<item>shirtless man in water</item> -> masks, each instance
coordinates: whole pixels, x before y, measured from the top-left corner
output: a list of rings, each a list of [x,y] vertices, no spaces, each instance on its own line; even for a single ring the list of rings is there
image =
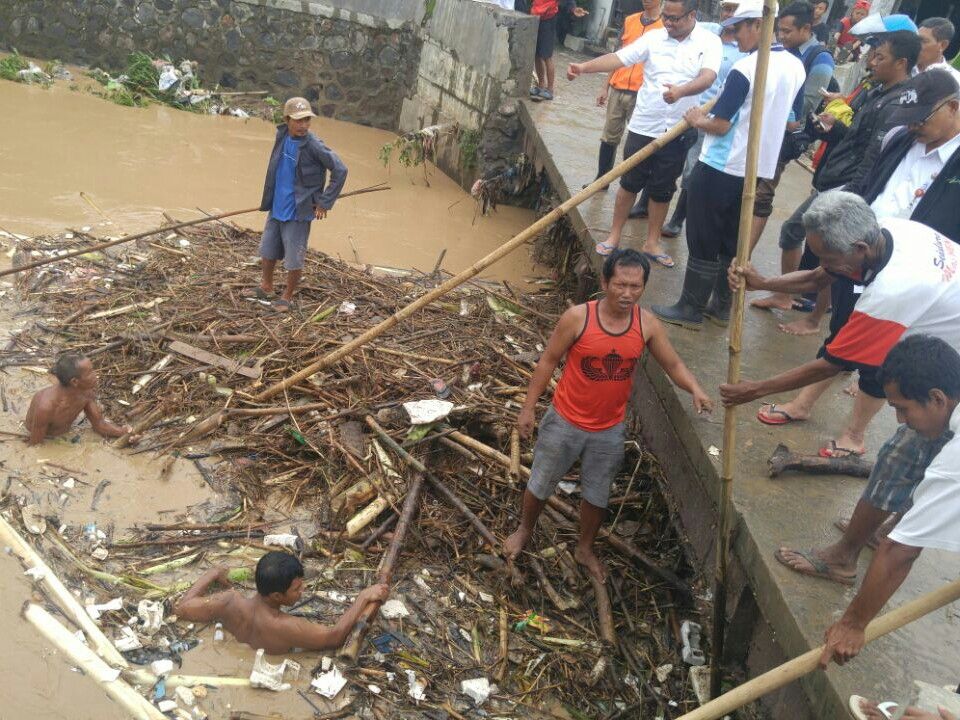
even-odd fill
[[[66,353],[59,357],[50,371],[58,380],[57,384],[37,392],[32,399],[26,415],[25,424],[30,434],[27,443],[34,446],[47,438],[59,436],[68,432],[81,412],[85,413],[94,431],[103,437],[112,438],[121,437],[130,431],[130,426],[118,426],[107,420],[96,400],[98,378],[89,359],[78,354]]]
[[[517,558],[528,541],[543,508],[555,487],[579,458],[581,465],[580,538],[573,557],[601,582],[606,580],[606,568],[592,548],[606,511],[611,485],[619,470],[624,454],[626,406],[632,390],[635,368],[646,348],[675,384],[691,394],[696,413],[709,412],[713,404],[669,342],[665,329],[653,314],[637,306],[650,272],[650,261],[634,249],[616,249],[607,257],[602,272],[603,299],[571,307],[561,316],[529,382],[526,399],[518,417],[519,433],[528,438],[534,429],[536,403],[546,389],[560,360],[567,358],[551,404],[540,423],[531,474],[523,495],[520,526],[505,542],[503,550],[509,559]]]
[[[295,605],[302,597],[304,569],[299,560],[288,553],[273,551],[261,557],[256,569],[257,594],[248,597],[232,589],[209,595],[204,595],[213,583],[230,586],[226,567],[214,567],[199,578],[174,607],[174,612],[180,619],[193,622],[219,622],[239,641],[272,655],[286,653],[296,649],[308,651],[332,650],[342,645],[368,603],[381,602],[387,598],[390,590],[386,584],[373,585],[360,592],[353,604],[333,626],[325,626],[282,612],[281,607]]]

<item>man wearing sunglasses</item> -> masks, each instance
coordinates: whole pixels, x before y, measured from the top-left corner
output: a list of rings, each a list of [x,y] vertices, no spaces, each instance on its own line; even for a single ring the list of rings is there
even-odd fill
[[[573,80],[581,75],[591,73],[609,73],[622,67],[644,63],[644,81],[638,90],[636,102],[628,127],[628,134],[623,153],[625,159],[639,151],[681,120],[685,111],[699,105],[700,94],[714,83],[723,57],[722,43],[718,36],[698,24],[696,18],[696,0],[665,0],[661,16],[665,28],[647,32],[634,42],[620,50],[583,63],[570,63],[567,78]],[[622,230],[638,193],[646,188],[649,198],[649,216],[644,254],[652,261],[670,268],[675,262],[662,248],[660,233],[690,145],[696,140],[696,131],[688,131],[653,154],[623,176],[617,193],[611,230],[607,239],[596,246],[596,253],[606,256],[619,246]]]

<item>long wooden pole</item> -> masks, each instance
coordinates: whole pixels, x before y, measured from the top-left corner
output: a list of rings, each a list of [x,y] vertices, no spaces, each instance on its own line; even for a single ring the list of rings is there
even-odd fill
[[[474,277],[488,267],[538,235],[579,205],[676,138],[690,127],[685,120],[681,120],[663,134],[639,151],[587,186],[508,241],[466,269],[396,312],[391,316],[344,345],[314,361],[295,374],[265,389],[253,399],[257,402],[262,402],[278,394],[356,351],[413,314]],[[711,101],[702,106],[708,111],[715,101]]]
[[[711,642],[711,697],[718,697],[721,689],[723,654],[726,626],[727,575],[732,508],[732,491],[736,454],[735,435],[736,412],[733,406],[725,408],[724,418],[721,480],[716,549],[716,570],[713,596],[714,606]],[[765,90],[776,11],[776,0],[764,0],[764,5],[756,67],[753,84],[742,200],[740,212],[736,264],[742,266],[748,259],[755,199]],[[734,384],[740,380],[740,358],[745,296],[745,289],[741,283],[735,295],[729,338],[729,357],[727,383]]]
[[[768,693],[778,689],[817,669],[823,646],[819,646],[757,677],[714,699],[695,710],[682,716],[679,720],[716,720],[757,699]],[[960,580],[955,580],[877,618],[866,627],[865,634],[867,643],[901,628],[931,613],[960,598]]]
[[[391,582],[394,568],[398,559],[407,533],[418,507],[424,483],[423,473],[418,470],[414,470],[401,513],[390,545],[379,567],[377,578],[377,582],[387,584]],[[348,639],[338,655],[351,661],[356,661],[364,638],[374,617],[381,606],[380,602],[369,603],[355,624]]]
[[[161,233],[175,231],[183,228],[212,222],[239,215],[260,211],[259,206],[251,208],[223,213],[161,227],[148,231],[92,245],[52,257],[46,258],[0,271],[0,277],[18,273],[35,268],[115,246],[145,238]],[[338,199],[379,191],[390,190],[390,186],[382,187],[378,185],[341,194]]]

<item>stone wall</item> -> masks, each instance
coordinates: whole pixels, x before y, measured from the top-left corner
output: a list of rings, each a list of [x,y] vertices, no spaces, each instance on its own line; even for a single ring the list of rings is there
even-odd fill
[[[203,83],[234,89],[267,90],[279,99],[301,94],[309,98],[324,116],[395,130],[398,125],[401,104],[414,85],[422,45],[418,33],[425,14],[425,0],[326,0],[322,3],[303,0],[1,0],[0,5],[0,47],[17,48],[21,53],[95,66],[114,72],[122,69],[131,50],[178,59],[198,60]]]

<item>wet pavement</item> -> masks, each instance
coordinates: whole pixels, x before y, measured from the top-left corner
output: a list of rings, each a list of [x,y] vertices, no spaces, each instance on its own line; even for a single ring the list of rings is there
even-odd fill
[[[854,594],[854,589],[795,574],[775,561],[772,553],[781,543],[800,548],[822,546],[840,537],[833,521],[850,513],[866,481],[847,477],[786,474],[774,479],[767,477],[766,462],[779,441],[800,452],[814,452],[840,431],[853,401],[843,390],[850,377],[841,374],[820,401],[809,421],[777,428],[761,425],[754,417],[760,403],[746,404],[737,414],[737,464],[733,498],[740,517],[734,546],[763,614],[788,658],[820,645],[826,626],[840,615]],[[960,636],[956,606],[949,606],[869,646],[858,660],[843,668],[832,667],[825,677],[817,671],[803,683],[817,718],[847,718],[846,699],[853,693],[886,700],[908,700],[914,678],[938,685],[957,683],[960,664]],[[595,177],[604,112],[594,101],[605,79],[599,75],[582,77],[571,83],[564,78],[570,55],[557,56],[556,101],[524,104],[524,115],[535,124],[536,160],[545,164],[553,185],[565,200]],[[822,337],[791,337],[777,330],[778,321],[794,319],[797,313],[774,313],[747,308],[742,345],[742,378],[765,378],[813,358]],[[714,396],[727,371],[726,330],[708,324],[700,333],[668,326],[671,342],[701,382]],[[779,273],[778,227],[809,192],[809,173],[794,163],[786,172],[778,190],[774,212],[754,256],[754,262],[765,275]],[[957,555],[926,550],[889,606],[897,606],[956,578]],[[711,446],[722,447],[722,410],[709,419],[697,417],[685,393],[678,395],[692,433],[679,432],[690,456],[709,457],[719,475],[720,459],[704,452]],[[616,185],[573,210],[570,219],[583,240],[591,246],[607,237]],[[679,294],[686,257],[684,236],[664,243],[677,262],[676,269],[655,268],[641,304],[674,303]],[[873,422],[866,438],[870,458],[897,426],[892,408],[885,407]],[[639,248],[645,236],[645,222],[632,219],[625,230],[623,246]],[[860,559],[861,578],[873,553],[867,549]],[[790,393],[770,399],[782,402],[794,396]],[[673,398],[663,398],[664,406],[677,405]]]

